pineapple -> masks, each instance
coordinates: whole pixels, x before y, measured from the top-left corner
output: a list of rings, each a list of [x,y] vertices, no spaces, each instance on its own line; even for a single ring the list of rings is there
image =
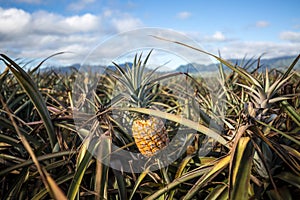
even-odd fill
[[[267,68],[265,74],[264,82],[262,83],[251,74],[243,70],[240,71],[248,78],[250,83],[252,83],[251,87],[243,84],[237,84],[239,85],[247,90],[250,97],[250,101],[245,104],[245,113],[247,113],[251,121],[247,124],[255,123],[255,121],[260,121],[266,124],[272,124],[275,119],[278,115],[278,109],[272,104],[285,100],[292,98],[288,96],[277,96],[278,91],[283,87],[294,74],[289,72],[294,68],[292,64],[287,71],[280,77],[274,80],[274,81],[271,85],[269,78],[269,74]],[[260,138],[256,138],[256,142],[260,150],[264,160],[266,161],[264,165],[260,155],[255,150],[254,159],[254,168],[257,173],[262,177],[269,178],[269,175],[267,169],[275,168],[276,155],[272,151],[269,145]]]
[[[119,95],[126,99],[132,107],[145,108],[153,108],[151,104],[153,102],[154,96],[152,91],[157,84],[157,81],[155,80],[153,75],[156,69],[151,71],[146,70],[146,64],[149,57],[151,53],[151,50],[143,63],[141,59],[142,53],[138,58],[136,54],[135,57],[134,62],[131,68],[127,65],[125,70],[115,63],[114,64],[117,68],[118,74],[113,75],[124,89]],[[136,144],[141,154],[147,157],[151,157],[159,151],[168,145],[168,135],[165,127],[164,122],[161,118],[139,114],[133,115],[131,115],[132,119],[132,134]]]
[[[151,116],[147,119],[137,119],[133,121],[132,130],[133,136],[135,140],[135,142],[138,148],[143,155],[149,157],[153,155],[160,150],[166,146],[168,142],[168,136],[166,130],[166,129],[162,120],[156,117]]]

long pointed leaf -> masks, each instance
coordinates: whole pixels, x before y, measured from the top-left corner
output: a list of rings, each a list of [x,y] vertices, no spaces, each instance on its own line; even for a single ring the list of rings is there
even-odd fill
[[[228,145],[227,141],[218,133],[211,129],[210,129],[203,125],[180,116],[169,113],[166,113],[162,111],[150,109],[142,108],[120,108],[118,109],[124,110],[133,111],[142,113],[159,117],[173,121],[181,124],[186,126],[190,128],[198,131],[214,139],[220,143],[221,144],[227,147]]]
[[[124,174],[123,175],[120,171],[116,170],[113,169],[113,171],[117,181],[118,189],[120,199],[127,199],[127,192],[125,183]]]
[[[175,179],[171,183],[167,185],[163,188],[157,191],[153,194],[144,199],[146,200],[149,200],[156,199],[168,191],[172,190],[174,188],[180,184],[195,178],[200,176],[211,171],[212,168],[215,163],[214,161],[213,163],[209,163],[199,168],[189,172],[185,174],[179,178]],[[221,158],[222,161],[225,158]],[[221,160],[218,160],[217,163]],[[229,158],[228,161],[229,163]]]
[[[53,149],[55,144],[57,143],[57,139],[56,137],[54,128],[51,119],[50,115],[45,102],[40,92],[39,91],[37,86],[31,78],[21,67],[8,57],[4,54],[0,54],[0,56],[4,58],[7,62],[5,62],[7,66],[12,72],[18,81],[32,101],[32,102],[35,106],[39,114],[43,121],[43,123],[47,131],[47,133],[49,137],[51,148]]]
[[[188,192],[186,196],[184,196],[183,200],[187,200],[192,198],[199,190],[202,187],[209,181],[213,178],[218,174],[222,172],[222,170],[228,166],[230,161],[230,156],[227,155],[227,156],[218,161],[212,168],[209,172],[200,178],[195,184]]]
[[[227,184],[225,181],[224,185],[219,185],[214,188],[205,199],[206,200],[224,200],[222,199],[227,200],[228,198],[228,189],[227,191],[228,186],[225,184]]]
[[[146,176],[149,172],[149,168],[151,167],[146,168],[141,174],[140,174],[138,178],[135,182],[135,184],[132,190],[132,192],[129,198],[129,200],[131,200],[133,197],[135,193],[142,181]]]
[[[254,77],[249,76],[248,73],[245,74],[246,71],[239,67],[236,67],[234,66],[229,62],[215,55],[200,49],[183,43],[181,42],[175,41],[160,37],[152,35],[152,37],[162,40],[172,42],[176,44],[178,44],[189,48],[195,50],[213,57],[214,58],[241,76],[245,79],[254,84],[258,86],[261,84],[255,79],[252,78]]]
[[[81,158],[77,158],[81,160],[79,162],[78,160],[78,165],[75,173],[69,188],[68,191],[67,195],[68,199],[73,200],[74,200],[79,190],[80,185],[86,170],[92,158],[92,154],[87,150],[85,145],[93,145],[96,146],[95,143],[97,142],[93,141],[92,140],[90,144],[86,141],[87,142],[83,144],[81,151]]]
[[[287,113],[300,128],[300,114],[296,111],[294,107],[289,104],[286,100],[285,100],[281,102],[281,104]]]
[[[110,162],[111,146],[111,140],[110,136],[106,136],[105,134],[102,134],[99,139],[99,145],[97,151],[98,160],[97,165],[98,165],[96,175],[96,191],[98,194],[98,198],[95,199],[108,199],[108,190],[107,192],[108,186],[108,182],[109,178],[108,176],[109,168],[107,164],[108,163]],[[123,195],[123,193],[120,194]]]
[[[250,185],[250,177],[252,165],[252,161],[254,150],[251,141],[249,137],[241,137],[238,142],[237,148],[235,149],[234,153],[234,157],[232,165],[232,174],[231,172],[232,185],[230,185],[230,189],[229,196],[230,199],[248,199],[248,192]]]

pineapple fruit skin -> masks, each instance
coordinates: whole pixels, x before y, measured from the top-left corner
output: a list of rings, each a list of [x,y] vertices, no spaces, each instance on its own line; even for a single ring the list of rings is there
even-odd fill
[[[136,144],[141,154],[147,157],[151,157],[152,156],[162,149],[168,145],[169,141],[168,135],[163,121],[159,118],[150,116],[148,119],[136,119],[133,121],[132,128],[132,133]]]

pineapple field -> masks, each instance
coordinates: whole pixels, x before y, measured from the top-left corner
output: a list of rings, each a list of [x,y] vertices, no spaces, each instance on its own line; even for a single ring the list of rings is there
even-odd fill
[[[300,194],[300,72],[295,67],[300,58],[299,54],[289,66],[282,66],[283,70],[274,69],[262,69],[258,58],[257,67],[251,62],[241,64],[229,62],[218,56],[179,42],[175,43],[217,60],[218,74],[214,77],[202,77],[200,73],[178,72],[160,72],[159,67],[152,69],[147,67],[153,51],[137,52],[132,59],[132,65],[121,66],[120,63],[112,62],[114,67],[105,69],[101,74],[74,69],[71,73],[58,73],[53,70],[40,70],[45,61],[61,53],[50,56],[37,65],[25,71],[22,65],[5,54],[0,54],[1,64],[5,69],[0,76],[0,198],[5,199],[106,199],[114,200],[134,199],[217,199],[267,199],[298,199]]]

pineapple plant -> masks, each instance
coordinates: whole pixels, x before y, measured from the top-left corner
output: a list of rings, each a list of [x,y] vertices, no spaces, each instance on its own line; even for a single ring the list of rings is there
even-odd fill
[[[152,51],[150,51],[143,63],[142,58],[142,54],[138,57],[136,53],[134,61],[131,67],[126,63],[126,70],[114,62],[113,63],[116,67],[118,73],[114,73],[113,75],[122,88],[122,92],[115,98],[120,98],[120,96],[128,101],[129,106],[137,108],[149,108],[158,109],[152,104],[155,99],[155,95],[153,93],[154,88],[157,86],[159,79],[154,78],[154,74],[157,69],[151,70],[146,69],[146,65]],[[162,149],[168,145],[169,140],[167,131],[164,122],[161,118],[150,116],[143,114],[136,113],[130,115],[132,120],[131,130],[135,143],[142,155],[148,157],[152,156]]]
[[[255,77],[251,74],[241,69],[241,74],[245,75],[245,79],[247,76],[251,86],[240,83],[236,84],[244,88],[249,96],[249,101],[245,103],[245,110],[244,112],[248,118],[248,124],[255,124],[252,131],[256,133],[261,132],[262,135],[257,134],[258,137],[255,137],[256,144],[258,145],[253,157],[254,165],[254,169],[259,176],[266,179],[270,177],[274,172],[276,168],[276,163],[278,163],[278,156],[272,150],[271,145],[267,145],[267,136],[269,132],[267,128],[263,128],[257,129],[262,124],[266,124],[272,125],[280,114],[280,109],[278,109],[278,103],[283,102],[283,104],[287,100],[293,97],[290,95],[282,95],[278,96],[280,89],[295,75],[291,71],[299,57],[297,57],[296,61],[289,68],[281,77],[274,77],[275,79],[272,84],[266,67],[265,76],[262,83]]]

